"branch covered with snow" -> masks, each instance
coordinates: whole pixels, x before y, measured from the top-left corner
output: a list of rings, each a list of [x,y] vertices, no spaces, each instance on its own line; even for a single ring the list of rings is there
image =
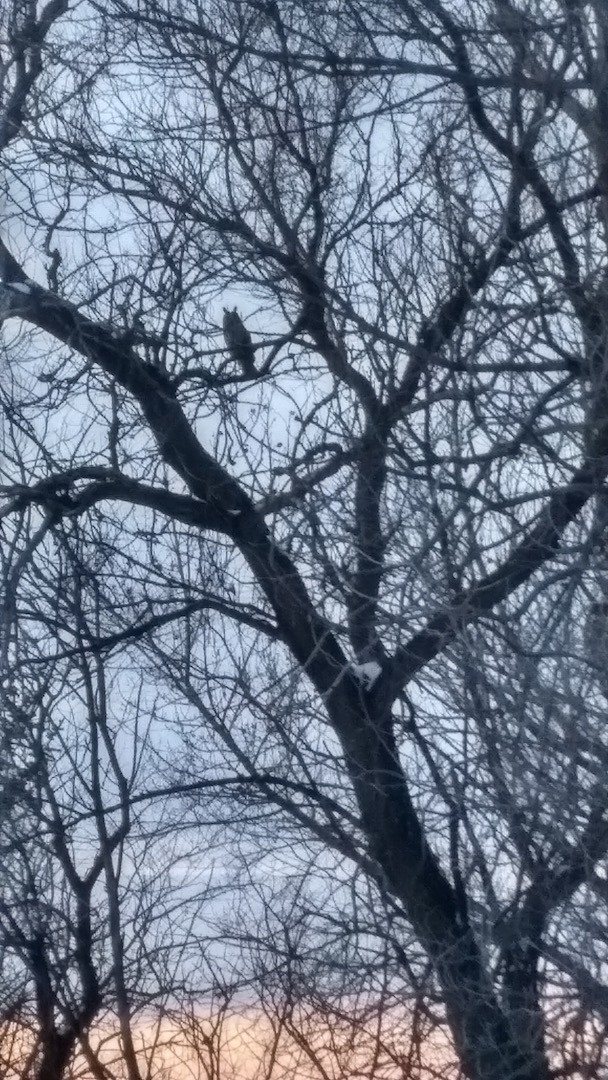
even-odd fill
[[[362,687],[366,690],[371,690],[375,683],[382,673],[381,665],[376,661],[370,661],[363,664],[352,666],[352,670],[355,677]]]

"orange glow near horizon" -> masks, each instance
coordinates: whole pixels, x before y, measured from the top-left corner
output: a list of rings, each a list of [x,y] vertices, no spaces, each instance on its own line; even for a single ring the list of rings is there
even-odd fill
[[[304,1019],[278,1007],[276,1016],[268,1017],[253,1009],[207,1015],[194,1010],[178,1019],[165,1016],[158,1020],[140,1021],[131,1028],[141,1080],[323,1080],[343,1080],[356,1077],[384,1080],[430,1080],[449,1077],[452,1058],[444,1042],[437,1037],[419,1036],[415,1046],[411,1025],[404,1024],[399,1032],[395,1030],[380,1043],[373,1019],[368,1025],[353,1023],[345,1016],[339,1021],[309,1013]],[[89,1034],[89,1053],[102,1067],[106,1080],[131,1080],[116,1027],[102,1024]],[[3,1080],[23,1080],[25,1060],[32,1044],[26,1033],[6,1030],[0,1034],[0,1062]],[[80,1051],[66,1074],[65,1080],[96,1080],[85,1052]]]

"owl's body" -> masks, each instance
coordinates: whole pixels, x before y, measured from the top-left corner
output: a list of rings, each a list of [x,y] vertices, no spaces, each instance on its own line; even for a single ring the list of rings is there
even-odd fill
[[[231,312],[228,308],[224,308],[223,327],[224,336],[227,348],[231,357],[240,367],[244,375],[251,378],[256,377],[257,373],[255,366],[255,354],[250,333],[246,328],[235,307]]]

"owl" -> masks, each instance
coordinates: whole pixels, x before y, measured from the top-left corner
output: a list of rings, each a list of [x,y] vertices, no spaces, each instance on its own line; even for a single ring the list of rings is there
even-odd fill
[[[246,328],[235,307],[232,311],[224,307],[223,326],[223,332],[227,348],[232,359],[239,364],[244,375],[249,378],[253,378],[257,376],[255,364],[255,354],[250,333]]]

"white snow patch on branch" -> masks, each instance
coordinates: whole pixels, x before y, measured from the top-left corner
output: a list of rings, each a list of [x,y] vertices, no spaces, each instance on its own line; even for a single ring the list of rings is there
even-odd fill
[[[354,675],[357,680],[366,690],[370,690],[382,673],[381,665],[376,661],[371,661],[363,664],[351,666]]]
[[[25,283],[21,283],[11,283],[10,288],[15,291],[25,294],[31,294],[31,286]]]

